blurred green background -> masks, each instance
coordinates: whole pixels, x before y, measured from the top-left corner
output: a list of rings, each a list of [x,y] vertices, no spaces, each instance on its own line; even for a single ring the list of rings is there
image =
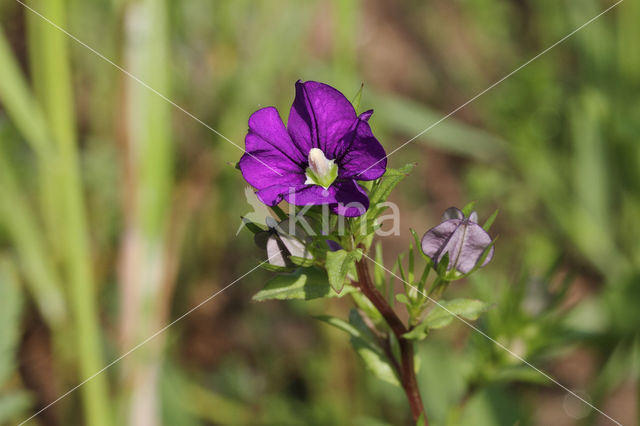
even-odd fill
[[[614,3],[594,0],[269,1],[157,0],[31,0],[27,2],[42,18],[14,0],[2,0],[0,10],[0,424],[18,424],[255,266],[263,257],[246,231],[235,236],[242,215],[252,210],[243,199],[245,183],[233,166],[242,152],[202,124],[212,126],[242,148],[249,114],[261,107],[274,104],[286,119],[297,79],[324,81],[351,97],[365,84],[361,107],[375,109],[371,124],[388,153]],[[492,264],[449,292],[490,301],[494,307],[476,323],[485,333],[545,371],[623,424],[638,424],[640,246],[640,1],[627,0],[389,158],[392,168],[417,160],[415,172],[401,184],[393,199],[402,207],[401,236],[384,238],[387,267],[408,244],[410,227],[422,232],[436,224],[443,209],[475,199],[481,219],[500,208],[492,233],[500,235]],[[311,318],[311,314],[348,315],[349,300],[251,303],[251,297],[271,274],[258,269],[28,422],[43,425],[397,425],[411,422],[402,391],[371,377],[351,351],[346,336]],[[433,425],[601,425],[613,423],[461,323],[433,334],[420,347],[420,387]],[[43,18],[64,29],[96,52],[71,39]],[[166,101],[163,96],[193,114],[201,123]],[[136,78],[132,78],[103,59],[109,59]]]

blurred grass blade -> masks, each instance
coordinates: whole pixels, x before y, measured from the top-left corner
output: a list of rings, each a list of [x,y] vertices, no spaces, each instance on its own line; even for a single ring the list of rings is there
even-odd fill
[[[35,217],[23,195],[23,188],[19,187],[10,165],[6,159],[6,152],[0,149],[0,193],[2,197],[0,204],[0,226],[4,227],[11,238],[18,253],[22,271],[27,278],[26,282],[40,312],[49,325],[54,329],[62,323],[66,314],[64,300],[60,281],[54,266],[50,261],[42,233]]]
[[[0,324],[3,324],[0,328],[0,359],[0,386],[4,385],[11,375],[12,370],[15,368],[15,353],[18,347],[20,338],[20,320],[23,304],[23,298],[16,270],[12,262],[5,256],[0,256]]]
[[[178,260],[169,259],[169,237],[172,198],[174,194],[173,151],[171,124],[171,105],[134,80],[126,79],[124,85],[123,110],[127,111],[125,118],[126,138],[121,142],[126,149],[123,155],[130,173],[124,175],[127,193],[124,214],[126,226],[123,233],[120,260],[121,341],[124,349],[133,346],[156,331],[157,325],[167,323],[174,280],[167,265]],[[169,31],[167,4],[164,0],[129,1],[124,10],[124,52],[125,68],[162,94],[170,94]],[[129,423],[133,425],[151,425],[160,424],[161,407],[158,390],[158,371],[162,366],[164,339],[161,335],[123,361],[123,368],[136,374],[120,383],[126,399],[123,403]]]
[[[503,140],[483,130],[477,129],[458,121],[453,117],[449,117],[431,129],[419,138],[419,142],[453,153],[478,160],[491,161],[502,158],[506,145]],[[392,131],[400,132],[409,139],[426,129],[427,127],[441,119],[444,115],[412,100],[387,94],[370,93],[372,105],[376,105],[377,119]]]
[[[620,73],[630,84],[637,87],[640,80],[640,54],[638,54],[638,48],[637,41],[640,40],[640,25],[637,24],[640,22],[640,2],[636,1],[629,1],[621,4],[617,14],[618,22],[618,38],[617,42],[618,50],[618,65]]]
[[[21,322],[24,303],[22,291],[16,269],[10,258],[0,255],[0,325],[0,355],[0,390],[0,424],[15,424],[30,406],[32,402],[29,394],[11,383],[12,372],[17,368],[17,361],[21,337]]]
[[[32,75],[39,80],[35,83],[51,135],[58,149],[59,159],[56,164],[59,175],[58,200],[54,207],[59,207],[63,220],[58,225],[64,234],[63,258],[76,331],[78,363],[81,379],[91,376],[104,366],[100,338],[101,334],[96,297],[96,287],[93,275],[91,251],[81,178],[70,65],[67,36],[46,21],[30,19],[27,24],[38,27],[30,29],[32,53],[32,60],[37,55],[33,65],[38,68]],[[106,376],[98,375],[79,389],[84,398],[84,407],[87,424],[102,426],[111,425]],[[29,4],[34,9],[61,27],[66,28],[66,8],[64,0],[32,0]]]
[[[35,152],[41,155],[46,155],[50,153],[46,128],[46,123],[37,101],[33,98],[25,79],[10,48],[4,33],[0,30],[0,101],[9,116]]]

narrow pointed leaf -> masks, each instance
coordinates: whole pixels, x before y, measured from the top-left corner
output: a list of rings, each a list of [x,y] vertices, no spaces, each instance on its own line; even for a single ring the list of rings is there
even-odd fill
[[[447,301],[440,301],[426,317],[424,321],[428,329],[438,329],[447,326],[454,318],[454,316],[459,316],[467,320],[476,320],[481,313],[485,312],[488,308],[488,304],[479,300],[469,299],[455,299]]]

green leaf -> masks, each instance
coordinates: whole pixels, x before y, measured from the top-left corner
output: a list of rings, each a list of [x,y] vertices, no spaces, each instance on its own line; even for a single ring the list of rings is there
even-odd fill
[[[396,294],[396,296],[395,297],[397,301],[408,306],[409,306],[412,304],[405,294],[400,294]]]
[[[350,286],[346,288],[339,294],[334,291],[328,284],[328,278],[324,271],[314,268],[302,268],[291,274],[279,275],[267,282],[263,289],[253,296],[253,301],[260,301],[276,299],[281,300],[295,299],[302,300],[309,300],[324,297],[341,297],[355,290],[355,288]]]
[[[427,337],[429,330],[442,328],[450,324],[453,319],[456,315],[469,320],[476,320],[480,314],[488,309],[488,305],[482,301],[471,299],[454,299],[449,301],[440,301],[429,313],[421,323],[411,330],[403,335],[406,339],[421,340]]]
[[[303,267],[309,267],[313,266],[314,262],[313,258],[300,257],[296,256],[289,256],[289,260],[296,265]]]
[[[264,263],[260,264],[260,268],[273,272],[284,273],[288,272],[292,272],[294,269],[293,267],[281,266],[277,265],[273,265],[265,261]]]
[[[414,250],[415,248],[413,244],[410,244],[408,256],[408,279],[409,283],[413,284],[414,283],[415,273],[414,275],[415,267],[415,259]]]
[[[424,321],[419,324],[414,328],[408,332],[403,335],[404,338],[412,340],[421,340],[427,337],[428,333],[428,324]]]
[[[350,252],[342,249],[340,250],[327,252],[327,256],[325,265],[328,275],[329,283],[334,290],[339,293],[344,286],[350,267],[354,261],[362,255],[361,251],[357,250]]]
[[[261,232],[265,232],[267,230],[266,226],[258,224],[245,217],[241,216],[241,220],[244,225],[248,230],[254,234]]]
[[[381,380],[393,385],[400,386],[400,383],[396,374],[385,355],[379,350],[374,350],[369,346],[364,344],[362,340],[352,338],[351,343],[354,349],[363,361],[367,369]]]
[[[281,221],[285,220],[289,218],[288,214],[283,211],[278,205],[276,205],[269,208],[277,215],[280,221]]]
[[[524,364],[519,364],[521,365],[509,366],[502,368],[495,373],[491,378],[492,381],[498,381],[508,383],[518,382],[542,385],[549,385],[551,382],[543,375],[529,366]]]
[[[409,163],[399,169],[394,169],[388,168],[377,185],[375,186],[373,190],[369,195],[370,201],[370,205],[375,207],[369,210],[376,210],[375,206],[379,203],[385,201],[395,186],[411,173],[416,164],[417,163]],[[378,215],[380,212],[377,212]]]
[[[372,334],[366,327],[363,320],[356,310],[352,310],[349,318],[349,322],[330,316],[317,316],[315,318],[328,323],[339,329],[348,333],[351,337],[350,341],[354,349],[364,363],[366,368],[380,379],[396,386],[400,386],[398,378],[395,372],[383,350],[376,343]]]
[[[468,320],[476,320],[481,313],[485,312],[488,308],[488,304],[479,300],[461,298],[447,301],[440,301],[438,305],[433,308],[426,317],[424,321],[429,329],[437,329],[442,328],[449,324],[456,315]]]
[[[359,110],[362,94],[363,93],[364,83],[361,83],[361,85],[358,91],[354,97],[351,101],[353,107],[356,112]]]
[[[410,228],[410,231],[414,239],[417,250],[425,261],[429,263],[432,263],[432,259],[425,254],[422,250],[421,238],[414,229]]]
[[[353,337],[361,338],[365,338],[358,329],[348,322],[338,318],[327,315],[319,315],[313,317],[316,319],[325,322],[339,329],[348,333]]]
[[[483,229],[488,232],[490,228],[494,222],[499,212],[499,210],[495,210],[493,214],[488,218],[482,226]]]
[[[437,274],[441,277],[445,277],[447,274],[447,270],[449,263],[449,252],[445,253],[436,266],[436,270]]]
[[[465,217],[469,217],[475,206],[476,202],[477,201],[471,201],[461,209]]]

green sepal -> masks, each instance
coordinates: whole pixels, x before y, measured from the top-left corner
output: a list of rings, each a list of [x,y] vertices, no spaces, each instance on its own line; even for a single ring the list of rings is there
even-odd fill
[[[313,171],[311,167],[307,167],[305,171],[306,178],[305,184],[312,185],[317,185],[323,187],[324,189],[328,189],[338,176],[338,167],[333,160],[328,160],[329,165],[329,169],[327,175],[323,176],[318,175]]]
[[[449,263],[449,254],[447,251],[442,257],[436,266],[436,271],[439,276],[445,278],[447,275],[447,271]],[[455,272],[455,268],[451,270]]]

